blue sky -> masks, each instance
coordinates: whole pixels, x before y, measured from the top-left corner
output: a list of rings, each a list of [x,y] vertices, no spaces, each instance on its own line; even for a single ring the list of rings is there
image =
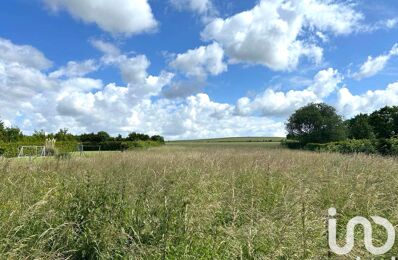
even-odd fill
[[[366,113],[383,106],[398,105],[398,4],[393,0],[360,0],[352,1],[314,0],[245,0],[231,1],[209,0],[5,0],[0,2],[0,118],[9,125],[17,125],[28,133],[40,128],[52,132],[65,127],[76,133],[106,130],[113,134],[137,131],[164,135],[169,139],[178,139],[235,136],[284,136],[284,121],[295,109],[310,102],[328,102],[347,118],[361,112]]]

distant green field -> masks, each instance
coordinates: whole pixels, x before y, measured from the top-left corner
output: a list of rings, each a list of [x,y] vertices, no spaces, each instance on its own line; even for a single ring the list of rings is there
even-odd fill
[[[187,143],[185,142],[192,143],[211,143],[234,142],[232,143],[241,142],[280,142],[285,138],[281,137],[229,137],[225,138],[221,138],[207,139],[187,140],[169,141],[167,142],[169,143]]]
[[[249,147],[262,149],[266,149],[283,148],[280,142],[273,141],[271,142],[247,142],[239,141],[233,142],[235,141],[223,142],[208,142],[188,141],[180,141],[176,142],[168,142],[167,141],[166,146],[171,147],[181,147],[189,149],[204,148],[202,149],[214,147],[215,148],[221,148],[219,149],[225,148],[225,149],[241,147],[242,148],[249,148]]]

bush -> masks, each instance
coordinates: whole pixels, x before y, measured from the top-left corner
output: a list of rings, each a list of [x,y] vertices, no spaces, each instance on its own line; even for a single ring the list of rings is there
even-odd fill
[[[0,149],[4,151],[2,156],[9,157],[16,157],[18,156],[19,148],[22,146],[45,146],[44,142],[36,141],[37,142],[31,141],[24,141],[24,142],[2,143],[0,143]],[[73,152],[77,151],[78,142],[56,142],[55,145],[54,155],[56,151],[60,153]]]
[[[66,141],[64,142],[56,142],[55,146],[58,152],[61,153],[66,153],[75,152],[79,149],[78,148],[79,143],[76,141]]]
[[[4,150],[3,155],[5,157],[9,157],[7,158],[13,157],[17,157],[18,155],[20,145],[21,146],[26,146],[30,145],[35,146],[42,146],[45,144],[41,143],[33,143],[35,142],[30,143],[17,142],[13,143],[0,143],[0,149]]]
[[[372,154],[377,153],[377,150],[375,145],[375,141],[369,140],[346,140],[348,141],[344,141],[326,144],[325,147],[321,147],[325,150],[333,152],[348,153],[361,153]]]
[[[378,152],[379,153],[382,155],[398,155],[398,139],[394,138],[390,139],[379,139],[376,143],[376,145],[375,145]]]
[[[152,141],[161,143],[165,143],[164,138],[161,136],[159,135],[155,135],[150,138],[151,140]]]
[[[141,148],[145,148],[159,146],[163,145],[164,143],[156,141],[136,141],[134,142],[124,142],[127,144],[128,148],[128,149]]]
[[[305,151],[306,150],[315,151],[325,151],[326,149],[327,144],[310,143],[309,143],[304,146]]]
[[[286,147],[290,149],[303,149],[304,145],[305,144],[303,144],[298,141],[292,140],[288,140],[286,139],[281,141],[281,145]]]
[[[379,152],[379,148],[376,141],[372,140],[345,140],[347,141],[332,142],[324,144],[316,143],[309,143],[303,146],[300,142],[288,141],[282,142],[285,146],[291,149],[302,149],[312,151],[336,152],[345,153],[347,154],[352,153],[360,153],[373,154]],[[392,148],[389,149],[390,146],[381,146],[388,151]],[[384,155],[387,151],[383,153]]]
[[[159,141],[105,141],[107,142],[95,143],[83,143],[84,147],[84,151],[122,151],[139,148],[144,148],[158,146],[163,145],[163,143]],[[23,141],[25,142],[4,143],[0,143],[0,155],[7,157],[18,157],[19,147],[24,146],[45,146],[44,142],[38,141],[37,142],[31,141]],[[79,150],[79,143],[75,141],[66,141],[64,142],[55,142],[55,146],[54,150],[49,150],[49,154],[48,152],[47,155],[53,155],[69,153],[75,152]]]
[[[58,153],[57,149],[56,149],[52,147],[46,147],[45,152],[46,156],[53,156],[58,154]]]
[[[84,151],[99,151],[97,150],[106,151],[123,151],[138,148],[142,148],[158,146],[162,145],[165,143],[158,141],[105,141],[107,142],[93,143],[82,143],[84,147]]]
[[[99,143],[101,152],[102,151],[117,151],[124,150],[123,147],[122,142],[118,141],[105,141],[107,142],[103,142]]]
[[[397,156],[398,154],[398,141],[397,137],[392,139],[378,139],[370,140],[366,139],[362,140],[349,140],[337,142],[325,143],[327,144],[310,143],[302,147],[300,147],[299,143],[291,142],[284,143],[288,148],[295,149],[299,149],[301,148],[307,150],[314,151],[337,152],[347,154],[355,153],[376,154],[384,155]]]

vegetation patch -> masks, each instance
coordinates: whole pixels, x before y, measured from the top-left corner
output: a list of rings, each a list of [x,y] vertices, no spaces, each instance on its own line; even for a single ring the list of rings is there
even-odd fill
[[[344,121],[342,117],[336,113],[334,108],[325,104],[311,104],[297,110],[289,119],[286,125],[288,133],[287,139],[281,143],[287,147],[293,149],[302,149],[314,151],[321,151],[347,153],[358,153],[375,154],[395,156],[398,155],[398,107],[385,107],[370,114],[360,114],[351,119]]]
[[[42,160],[0,160],[0,258],[5,259],[252,259],[328,259],[329,253],[325,222],[328,208],[332,207],[338,208],[340,225],[338,231],[339,243],[344,244],[345,231],[344,224],[353,217],[359,215],[369,218],[369,214],[383,216],[393,223],[398,223],[397,190],[398,165],[396,160],[377,156],[357,155],[348,156],[334,153],[312,153],[282,149],[269,149],[268,144],[192,144],[168,145],[153,149],[121,153],[100,153],[87,157],[49,158]],[[359,256],[364,259],[372,258],[364,247],[358,247],[348,258]],[[385,231],[375,225],[373,236],[374,241],[385,241]],[[360,241],[362,235],[358,231],[356,241]],[[398,252],[396,245],[391,252]]]
[[[58,132],[54,134],[47,134],[43,131],[35,131],[32,136],[24,135],[20,129],[16,127],[5,127],[4,123],[0,120],[0,156],[9,157],[18,157],[20,147],[25,146],[46,146],[46,156],[53,155],[62,154],[80,151],[124,151],[139,148],[145,148],[163,145],[165,142],[163,137],[158,135],[151,136],[134,132],[130,133],[127,137],[123,137],[120,135],[113,137],[103,131],[96,133],[92,133],[77,135],[70,134],[67,129],[62,129]]]

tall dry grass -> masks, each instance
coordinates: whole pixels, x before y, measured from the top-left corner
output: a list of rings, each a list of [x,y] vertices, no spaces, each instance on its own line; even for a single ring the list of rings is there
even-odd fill
[[[192,145],[187,146],[179,145],[126,153],[106,153],[88,157],[75,157],[65,160],[49,159],[32,161],[12,159],[0,161],[0,258],[25,259],[115,259],[322,259],[335,258],[328,251],[326,224],[327,209],[332,206],[338,209],[339,233],[342,238],[345,234],[345,225],[350,218],[359,215],[366,216],[379,215],[398,225],[398,163],[397,159],[357,155],[324,154],[273,149],[264,144]],[[351,256],[369,257],[358,235],[358,243]],[[385,236],[382,229],[374,228],[376,242],[382,243]],[[390,255],[398,255],[398,247],[394,246]]]

